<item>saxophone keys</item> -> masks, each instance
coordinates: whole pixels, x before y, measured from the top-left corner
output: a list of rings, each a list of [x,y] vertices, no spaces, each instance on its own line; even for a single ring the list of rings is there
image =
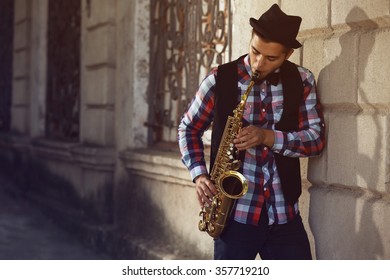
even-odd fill
[[[241,166],[241,161],[239,160],[234,160],[231,165],[231,169],[234,170],[238,170]]]
[[[205,222],[203,221],[199,221],[198,226],[199,230],[202,231],[206,231],[206,229],[207,227]]]
[[[210,222],[207,227],[207,231],[210,233],[213,233],[215,230],[214,224],[213,226]]]

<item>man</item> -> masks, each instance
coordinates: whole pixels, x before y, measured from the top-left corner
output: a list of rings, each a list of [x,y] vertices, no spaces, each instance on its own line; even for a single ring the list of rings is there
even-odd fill
[[[310,245],[299,213],[298,200],[301,193],[301,183],[299,157],[317,156],[322,152],[325,142],[324,136],[325,126],[320,104],[317,94],[314,76],[310,71],[287,61],[295,49],[302,46],[296,39],[301,21],[301,17],[287,15],[275,4],[258,19],[250,18],[250,24],[253,28],[248,54],[231,63],[226,64],[212,70],[204,80],[179,124],[178,137],[183,162],[188,168],[195,183],[197,196],[201,206],[208,202],[218,191],[208,174],[205,163],[201,136],[213,121],[211,163],[213,164],[227,117],[225,112],[233,110],[246,90],[255,71],[260,74],[260,82],[255,84],[247,100],[243,117],[243,127],[234,141],[234,145],[243,155],[241,172],[248,181],[248,192],[236,201],[229,223],[223,233],[214,243],[214,259],[253,259],[259,254],[262,259],[311,259]]]

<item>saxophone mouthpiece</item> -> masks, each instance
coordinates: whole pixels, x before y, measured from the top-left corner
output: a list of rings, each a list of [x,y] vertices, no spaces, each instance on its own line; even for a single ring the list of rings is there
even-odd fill
[[[260,81],[260,73],[257,71],[255,71],[252,76],[251,79],[253,81],[256,83]]]

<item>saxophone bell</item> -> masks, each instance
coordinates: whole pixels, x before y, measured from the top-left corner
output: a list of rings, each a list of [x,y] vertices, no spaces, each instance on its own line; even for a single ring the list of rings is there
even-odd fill
[[[246,178],[240,173],[234,170],[228,170],[221,176],[218,179],[217,185],[221,188],[218,189],[226,196],[232,199],[237,199],[246,194],[248,190],[248,184]]]

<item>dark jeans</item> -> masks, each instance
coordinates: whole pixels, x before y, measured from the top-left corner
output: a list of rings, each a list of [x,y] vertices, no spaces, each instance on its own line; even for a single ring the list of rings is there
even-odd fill
[[[255,259],[258,253],[263,260],[308,260],[312,259],[308,238],[302,222],[300,214],[292,221],[286,224],[280,225],[268,225],[268,219],[266,211],[262,211],[259,226],[247,225],[236,222],[231,220],[220,238],[214,241],[214,259],[225,260],[244,260]]]

